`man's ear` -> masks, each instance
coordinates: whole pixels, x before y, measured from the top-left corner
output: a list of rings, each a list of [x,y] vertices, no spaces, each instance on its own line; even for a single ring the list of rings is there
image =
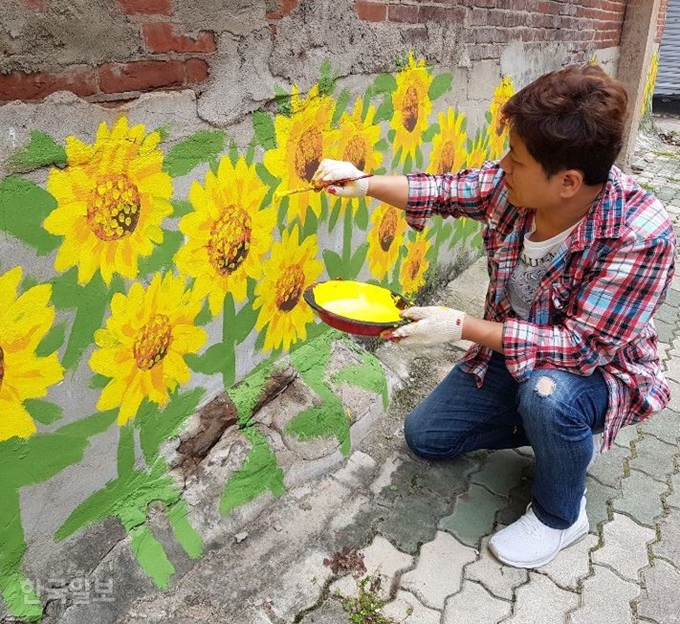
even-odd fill
[[[584,177],[581,171],[574,169],[568,169],[562,173],[560,192],[561,196],[566,199],[573,197],[580,191],[584,184]]]

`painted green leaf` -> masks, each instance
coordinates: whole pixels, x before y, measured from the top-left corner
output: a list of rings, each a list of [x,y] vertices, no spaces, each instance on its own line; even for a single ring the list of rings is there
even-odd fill
[[[391,167],[393,170],[397,168],[401,160],[403,148],[401,146],[394,155],[391,165]]]
[[[392,101],[390,98],[386,97],[379,106],[376,112],[374,119],[374,123],[378,123],[382,121],[388,121],[392,119],[394,115],[394,109]]]
[[[168,559],[163,547],[161,543],[156,539],[148,526],[143,525],[130,530],[132,552],[142,568],[146,573],[155,583],[159,588],[164,589],[169,586],[170,579],[175,572],[175,568]]]
[[[171,395],[168,405],[163,409],[156,404],[146,401],[140,408],[135,418],[134,423],[139,430],[140,444],[147,462],[150,466],[158,455],[159,449],[161,444],[175,435],[183,424],[196,410],[205,393],[205,389],[200,387],[184,393],[175,393]]]
[[[144,257],[139,259],[139,276],[149,276],[159,271],[172,270],[174,266],[174,257],[184,242],[184,236],[181,231],[165,230],[164,233],[163,241],[160,245],[156,245],[150,256]]]
[[[347,89],[343,89],[337,99],[335,108],[332,120],[332,125],[335,126],[338,124],[349,103],[350,99],[350,91]]]
[[[413,159],[411,153],[409,152],[406,156],[403,167],[403,173],[406,174],[410,172],[411,172],[413,165]]]
[[[389,142],[393,144],[396,136],[396,130],[393,128],[391,128],[388,132],[387,136],[389,141]]]
[[[58,247],[60,243],[60,238],[52,235],[42,228],[42,224],[48,214],[56,208],[57,204],[53,196],[43,189],[32,182],[21,178],[10,176],[0,181],[0,229],[19,239],[35,249],[39,255],[46,255]]]
[[[236,315],[233,327],[233,337],[236,343],[239,344],[243,342],[254,328],[258,315],[258,311],[254,310],[251,303],[253,299],[249,298],[241,309]]]
[[[367,231],[369,220],[369,216],[367,204],[366,200],[362,198],[359,202],[359,204],[355,214],[355,223],[357,227],[363,231]]]
[[[332,250],[325,249],[322,253],[327,273],[331,279],[336,279],[340,277],[344,277],[344,269],[341,256]]]
[[[211,159],[216,158],[224,150],[225,133],[217,130],[200,130],[172,148],[165,157],[163,167],[166,172],[173,177],[185,175],[191,171],[200,163],[209,163]]]
[[[275,95],[276,102],[280,113],[286,116],[290,116],[292,111],[291,106],[291,95],[286,91],[280,85],[276,84],[274,87]]]
[[[300,241],[301,242],[310,236],[317,234],[319,227],[319,218],[315,213],[311,206],[309,206],[306,213],[304,225],[301,232]]]
[[[337,223],[341,210],[341,201],[338,197],[333,204],[333,208],[332,208],[328,223],[328,230],[330,234],[333,231]]]
[[[220,371],[223,364],[224,359],[228,357],[228,353],[229,349],[222,343],[218,343],[211,345],[202,355],[189,354],[185,355],[185,360],[188,366],[195,372],[209,375],[214,374]]]
[[[211,313],[208,300],[206,299],[203,303],[201,310],[195,319],[195,324],[199,326],[205,326],[212,318],[212,313]]]
[[[105,285],[99,272],[95,273],[91,281],[84,286],[79,286],[75,281],[76,271],[72,270],[56,279],[53,283],[53,300],[56,306],[62,309],[78,309],[70,332],[66,350],[62,359],[62,364],[67,370],[72,368],[79,360],[86,348],[93,343],[94,332],[101,327],[105,311],[108,305],[109,290]]]
[[[362,360],[360,364],[343,369],[337,372],[333,377],[333,382],[338,383],[345,382],[365,389],[369,391],[381,395],[383,403],[383,407],[386,411],[389,403],[389,399],[387,385],[387,379],[384,371],[378,359],[368,352],[358,353]]]
[[[188,519],[189,511],[188,505],[184,499],[180,499],[167,510],[166,514],[171,525],[176,538],[184,550],[191,559],[199,559],[203,553],[203,541],[200,535],[193,527]]]
[[[90,379],[88,383],[89,387],[95,389],[103,389],[111,380],[111,378],[105,376],[100,374],[94,374]]]
[[[30,414],[33,419],[45,425],[48,425],[58,420],[62,417],[62,408],[55,404],[47,401],[36,399],[26,399],[23,404],[26,409]]]
[[[67,156],[64,148],[48,135],[39,131],[33,130],[30,135],[30,141],[25,147],[21,148],[8,158],[6,165],[7,170],[12,173],[26,173],[42,167],[65,165],[67,162]]]
[[[220,512],[226,516],[234,509],[247,503],[266,491],[270,491],[275,496],[279,496],[285,492],[285,486],[283,480],[283,471],[277,466],[276,457],[264,436],[257,430],[253,428],[244,429],[244,436],[251,442],[252,447],[242,467],[233,474],[225,485],[224,492],[220,502]]]
[[[435,100],[451,89],[452,81],[453,78],[451,74],[446,73],[444,74],[440,74],[435,77],[430,85],[429,91],[428,93],[430,100]]]
[[[332,68],[329,60],[325,59],[322,63],[320,68],[319,93],[322,95],[332,95],[335,88],[335,78],[332,72]]]
[[[194,207],[189,201],[183,200],[170,200],[173,208],[172,218],[179,218],[194,211]]]
[[[381,138],[374,146],[375,150],[382,152],[388,151],[387,150],[389,146],[389,145],[388,141],[384,138]]]
[[[256,139],[258,143],[268,150],[276,148],[276,135],[274,122],[272,118],[269,114],[262,111],[255,111],[252,116],[252,122]]]
[[[377,95],[380,94],[390,94],[396,90],[397,84],[395,76],[387,73],[377,76],[371,88],[372,92]]]
[[[415,161],[416,169],[418,170],[422,170],[423,168],[423,155],[420,146],[416,146],[415,151]]]
[[[426,130],[422,134],[422,140],[425,142],[431,142],[436,135],[440,133],[440,127],[438,123],[434,123]]]
[[[334,401],[326,401],[320,405],[313,406],[304,410],[295,416],[286,427],[286,431],[296,435],[302,441],[318,438],[335,437],[339,443],[342,455],[348,455],[351,446],[350,433],[350,421],[343,405],[338,399]]]
[[[51,354],[61,347],[64,342],[66,329],[66,323],[60,323],[52,327],[41,341],[36,349],[36,354],[40,357],[45,357]]]
[[[368,243],[364,243],[355,250],[349,263],[348,272],[350,276],[348,279],[354,279],[359,273],[364,264],[368,249]]]

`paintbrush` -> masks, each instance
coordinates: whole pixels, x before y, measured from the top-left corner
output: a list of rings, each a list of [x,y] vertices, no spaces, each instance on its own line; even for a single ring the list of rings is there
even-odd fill
[[[282,191],[276,191],[274,195],[274,199],[278,199],[290,195],[298,193],[312,191],[319,192],[325,188],[332,185],[337,185],[341,186],[347,183],[371,177],[375,174],[365,174],[357,177],[346,178],[330,181],[316,181],[306,186]]]

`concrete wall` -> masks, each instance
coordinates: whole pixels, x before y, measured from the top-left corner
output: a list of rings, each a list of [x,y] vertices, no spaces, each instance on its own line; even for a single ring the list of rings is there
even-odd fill
[[[181,568],[174,557],[201,558],[205,541],[232,527],[242,505],[273,496],[346,455],[359,434],[362,418],[389,398],[385,377],[369,354],[352,354],[352,345],[337,346],[300,297],[315,280],[339,277],[371,280],[413,296],[479,254],[478,228],[475,223],[434,221],[422,236],[407,231],[402,215],[378,202],[342,201],[309,192],[282,198],[276,192],[306,184],[321,157],[350,158],[370,171],[451,170],[501,156],[506,137],[496,131],[499,107],[512,93],[545,71],[594,58],[615,74],[625,1],[586,1],[578,3],[543,0],[437,2],[128,0],[8,1],[1,14],[0,143],[4,155],[0,183],[0,445],[0,613],[39,620],[45,602],[62,609],[79,599],[107,604],[115,598],[112,577],[92,579],[97,566],[115,546],[130,563],[122,580],[166,587]],[[295,414],[258,414],[262,406],[297,378],[307,389]],[[199,467],[209,452],[219,467],[216,486],[202,484]],[[175,542],[174,555],[159,541],[158,510]],[[347,386],[366,393],[347,413]],[[78,594],[76,581],[98,581]]]

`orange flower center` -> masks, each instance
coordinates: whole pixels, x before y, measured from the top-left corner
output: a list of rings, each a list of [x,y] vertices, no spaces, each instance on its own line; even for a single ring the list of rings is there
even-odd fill
[[[296,306],[302,294],[304,283],[304,274],[301,268],[296,264],[286,268],[277,282],[276,304],[279,309],[284,312],[289,312]]]
[[[454,158],[455,153],[453,144],[450,141],[445,143],[442,147],[441,157],[439,163],[437,173],[442,174],[451,172],[453,168]]]
[[[251,243],[252,221],[250,215],[243,209],[233,205],[224,210],[220,218],[213,223],[209,240],[207,246],[210,262],[221,276],[233,273],[247,258]]]
[[[360,137],[355,135],[349,141],[344,151],[343,158],[344,160],[352,162],[358,169],[363,170],[366,164],[366,142]]]
[[[403,125],[409,132],[413,131],[418,121],[418,114],[419,110],[418,101],[418,94],[416,88],[412,86],[409,86],[405,93],[402,105],[402,121]]]
[[[144,370],[150,370],[164,358],[168,350],[172,340],[170,320],[166,315],[160,314],[156,314],[141,330],[138,334],[133,346],[133,352],[136,363],[139,369]]]
[[[297,174],[300,178],[311,182],[321,160],[323,149],[323,139],[321,131],[317,128],[309,128],[302,133],[298,142],[295,152],[295,169]]]
[[[1,346],[0,348],[0,389],[2,388],[2,384],[4,379],[5,370],[4,363],[4,352]]]
[[[129,235],[135,230],[140,216],[141,202],[139,191],[134,183],[124,174],[113,174],[99,178],[91,194],[87,212],[87,221],[93,233],[102,240],[107,241],[119,240]]]
[[[384,215],[379,227],[378,238],[382,249],[385,253],[389,250],[394,240],[397,226],[397,219],[396,212],[390,208]]]

